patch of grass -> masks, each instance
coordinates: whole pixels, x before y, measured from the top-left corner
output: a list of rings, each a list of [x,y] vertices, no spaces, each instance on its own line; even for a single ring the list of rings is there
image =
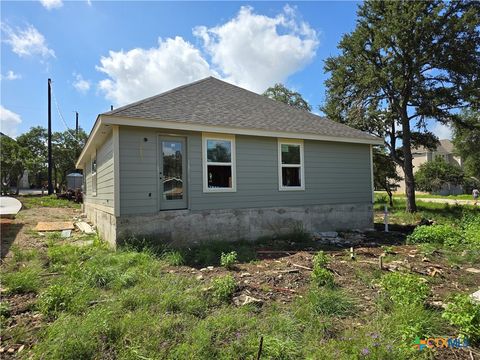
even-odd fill
[[[480,343],[480,304],[474,303],[470,296],[465,294],[458,294],[451,299],[442,315],[442,317],[450,322],[449,323],[458,327],[462,335],[467,336],[470,342],[475,343]]]
[[[346,317],[354,314],[356,310],[355,302],[351,297],[341,290],[337,289],[325,288],[320,289],[314,287],[301,299],[297,305],[299,310],[303,313],[308,313],[309,315],[320,316],[327,316]]]
[[[407,243],[414,244],[423,243],[446,244],[458,244],[462,241],[462,237],[460,232],[456,228],[451,225],[445,224],[443,225],[419,226],[415,228],[412,234],[407,237]]]
[[[334,287],[334,276],[329,270],[325,268],[329,261],[328,257],[325,255],[323,251],[319,251],[313,258],[313,268],[311,276],[313,283],[318,286],[325,286]]]
[[[237,262],[237,255],[236,251],[231,251],[233,252],[225,253],[222,252],[221,257],[221,261],[220,259],[221,266],[225,267],[227,269],[232,269]]]
[[[185,261],[182,254],[178,251],[168,251],[164,253],[163,253],[161,257],[162,260],[166,262],[169,266],[180,266],[185,264]]]
[[[2,274],[2,285],[7,289],[7,293],[13,294],[36,293],[39,289],[41,285],[41,281],[40,276],[41,269],[37,267],[21,267],[16,271],[9,271]]]
[[[27,209],[38,207],[50,207],[65,208],[69,208],[80,209],[81,205],[65,199],[58,199],[55,195],[37,196],[32,195],[30,196],[22,196],[18,197],[18,200],[21,201],[22,205]]]
[[[217,278],[212,281],[213,292],[212,294],[214,299],[221,302],[226,302],[230,300],[232,296],[236,289],[236,283],[234,278],[230,275],[226,275]]]

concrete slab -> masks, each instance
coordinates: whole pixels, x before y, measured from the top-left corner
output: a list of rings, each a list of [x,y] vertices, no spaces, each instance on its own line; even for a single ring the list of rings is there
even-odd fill
[[[16,214],[21,210],[22,206],[21,202],[16,199],[12,197],[1,196],[0,199],[0,216],[11,217],[15,217]]]

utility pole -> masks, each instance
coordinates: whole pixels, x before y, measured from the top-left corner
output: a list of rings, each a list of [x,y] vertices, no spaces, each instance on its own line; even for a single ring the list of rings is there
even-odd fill
[[[49,195],[53,194],[52,173],[52,147],[51,138],[52,134],[51,127],[51,80],[52,79],[48,78],[48,193]]]
[[[78,137],[79,126],[78,117],[78,113],[79,112],[75,111],[76,115],[76,137]]]

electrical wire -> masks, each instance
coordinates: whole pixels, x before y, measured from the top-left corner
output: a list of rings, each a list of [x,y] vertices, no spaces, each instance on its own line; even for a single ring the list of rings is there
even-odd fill
[[[75,130],[70,129],[62,114],[58,103],[54,92],[52,84],[54,82],[51,82],[51,90],[54,101],[56,105],[57,111],[63,123],[67,130],[67,132],[79,145],[80,143],[76,136],[73,135],[74,131]]]

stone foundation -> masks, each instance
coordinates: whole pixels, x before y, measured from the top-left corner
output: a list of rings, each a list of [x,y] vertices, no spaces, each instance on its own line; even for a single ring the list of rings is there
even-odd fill
[[[261,208],[195,211],[189,210],[179,210],[163,211],[153,214],[130,216],[122,216],[116,219],[111,214],[109,218],[96,212],[98,228],[102,227],[107,234],[106,240],[117,238],[117,243],[132,235],[139,236],[151,235],[157,237],[159,241],[185,245],[212,240],[236,241],[241,239],[250,240],[255,240],[261,237],[290,233],[296,229],[302,229],[310,233],[321,231],[356,230],[373,229],[373,207],[369,202],[360,204],[325,205],[313,206]]]

